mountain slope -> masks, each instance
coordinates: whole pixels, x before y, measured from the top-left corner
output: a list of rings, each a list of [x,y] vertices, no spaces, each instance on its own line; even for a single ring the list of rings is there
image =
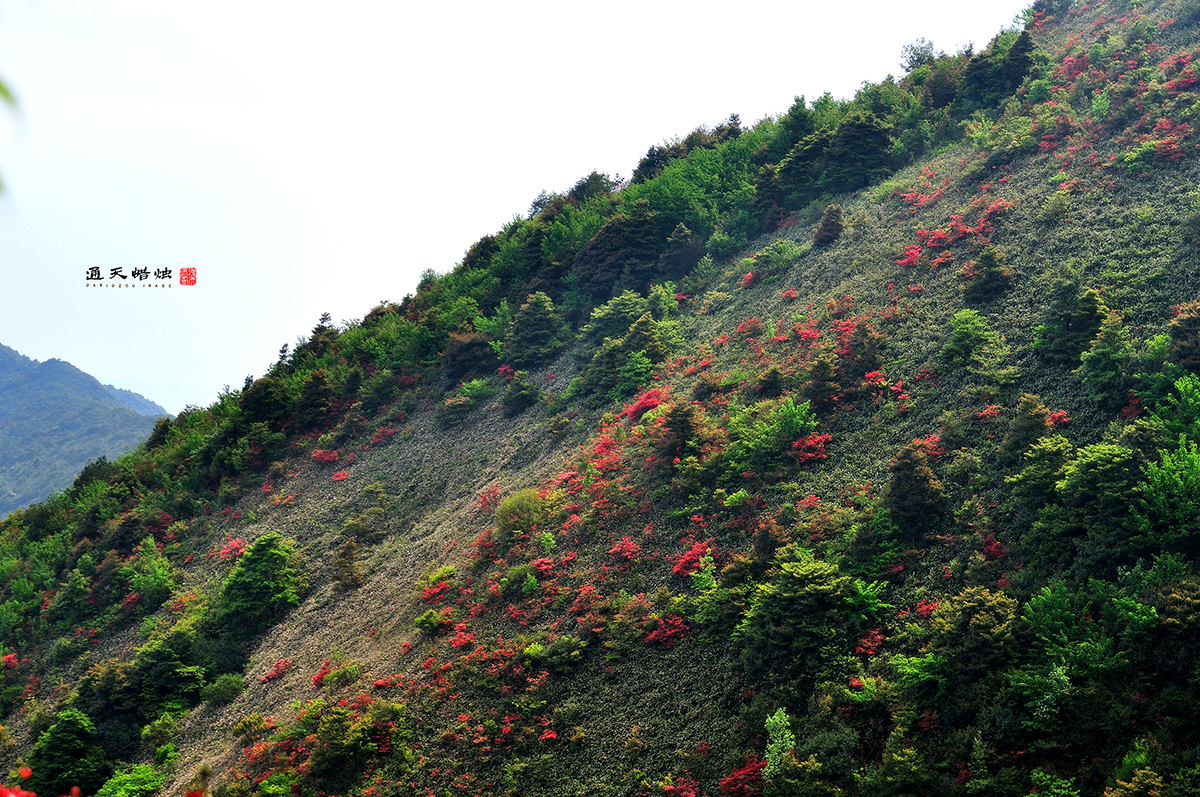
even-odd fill
[[[148,436],[157,417],[168,415],[161,407],[132,392],[105,385],[66,362],[53,359],[41,363],[29,359],[0,344],[0,516],[69,485],[88,460],[100,457],[116,457]]]
[[[451,273],[426,278],[416,294],[338,329],[327,318],[262,380],[158,427],[142,449],[82,474],[73,488],[0,524],[1,618],[12,764],[30,763],[36,788],[177,793],[190,785],[223,794],[412,794],[1191,794],[1200,775],[1196,543],[1200,488],[1200,273],[1197,269],[1196,5],[1035,4],[1025,31],[1004,31],[982,53],[929,54],[902,80],[867,86],[850,102],[823,97],[744,130],[735,118],[648,153],[627,187],[595,173],[475,245]],[[88,750],[86,771],[54,754],[69,738]]]

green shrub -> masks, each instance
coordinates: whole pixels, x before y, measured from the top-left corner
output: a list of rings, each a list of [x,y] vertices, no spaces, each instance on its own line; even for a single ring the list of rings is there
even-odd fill
[[[113,774],[103,785],[97,793],[95,797],[151,797],[168,778],[167,773],[158,771],[152,766],[141,764],[132,766],[126,771]]]
[[[1060,278],[1052,286],[1049,303],[1042,324],[1035,327],[1034,349],[1051,362],[1067,365],[1073,368],[1079,364],[1081,354],[1086,351],[1100,328],[1107,314],[1107,310],[1096,290],[1090,288],[1082,290],[1076,283]]]
[[[545,501],[536,489],[528,488],[516,492],[502,500],[495,510],[494,519],[497,546],[506,551],[511,545],[516,537],[537,534],[539,526],[544,526],[551,518]]]
[[[307,586],[306,580],[298,568],[298,556],[293,545],[277,532],[267,532],[248,548],[225,580],[222,591],[219,621],[237,636],[248,637],[264,629],[284,613],[300,604],[300,596]]]
[[[818,247],[825,247],[836,241],[841,235],[845,226],[842,206],[838,204],[831,204],[826,207],[819,224],[814,231],[813,238],[814,245]]]
[[[540,392],[529,379],[529,373],[524,370],[516,370],[504,389],[501,401],[506,415],[512,417],[520,414],[538,402],[541,396]]]
[[[737,411],[730,420],[728,428],[730,442],[724,454],[722,481],[726,484],[739,483],[744,472],[751,471],[763,475],[785,468],[788,464],[792,444],[815,429],[818,421],[811,415],[809,402],[795,404],[790,396],[779,400],[766,400]]]
[[[240,695],[244,688],[244,681],[241,675],[230,673],[219,675],[214,682],[205,686],[201,692],[201,699],[213,707],[230,704]]]
[[[72,787],[78,787],[86,794],[95,793],[107,779],[112,768],[96,738],[95,728],[90,718],[76,709],[67,709],[58,714],[53,725],[38,737],[27,759],[33,773],[24,786],[30,790],[43,794],[67,795]]]
[[[506,361],[514,367],[529,368],[540,366],[554,359],[565,347],[570,339],[569,331],[565,322],[559,317],[549,296],[540,291],[531,294],[526,302],[517,312],[504,346]]]
[[[952,331],[939,354],[939,358],[946,366],[967,366],[975,354],[996,337],[985,318],[975,310],[965,309],[955,313],[952,320]]]
[[[1009,289],[1014,281],[1013,270],[1004,264],[1003,256],[991,247],[985,247],[980,253],[973,268],[974,274],[964,288],[964,299],[969,302],[978,303],[987,301],[1000,295]]]
[[[179,723],[173,714],[164,712],[155,720],[143,728],[141,735],[143,743],[151,749],[155,749],[171,742],[178,737],[181,730]]]

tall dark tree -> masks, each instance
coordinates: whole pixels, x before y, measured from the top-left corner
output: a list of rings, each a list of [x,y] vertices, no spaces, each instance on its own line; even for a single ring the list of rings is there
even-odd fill
[[[41,794],[52,795],[68,794],[73,787],[78,787],[84,794],[94,794],[108,777],[112,768],[96,738],[94,724],[84,713],[76,709],[68,709],[61,712],[52,726],[38,738],[27,759],[33,773],[27,782],[28,789]]]
[[[560,353],[571,339],[566,323],[559,316],[550,297],[543,292],[534,292],[518,310],[504,347],[505,359],[512,366],[526,368],[536,367],[547,363]]]
[[[892,137],[888,126],[872,113],[855,112],[847,116],[838,126],[825,153],[827,164],[820,180],[821,188],[838,193],[856,190],[878,181],[891,172]]]

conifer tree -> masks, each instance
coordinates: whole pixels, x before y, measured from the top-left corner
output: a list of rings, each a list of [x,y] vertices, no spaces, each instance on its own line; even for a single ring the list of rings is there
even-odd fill
[[[976,303],[984,302],[1001,294],[1013,285],[1014,277],[1012,269],[1005,265],[1003,256],[990,246],[984,248],[977,259],[974,268],[974,275],[964,287],[964,299],[969,302]]]
[[[808,401],[814,410],[820,412],[826,412],[832,409],[840,392],[840,387],[837,380],[837,367],[835,358],[832,352],[827,351],[817,357],[810,366],[807,383],[801,392],[804,399]]]
[[[362,572],[357,560],[357,543],[355,537],[349,537],[338,551],[336,559],[336,567],[334,579],[334,587],[336,592],[346,592],[360,587],[364,581]]]
[[[1016,413],[1009,431],[1000,443],[999,452],[1004,460],[1014,464],[1022,455],[1035,442],[1050,433],[1049,410],[1041,401],[1039,396],[1027,393],[1022,395],[1017,406]]]
[[[944,512],[946,495],[943,484],[932,469],[931,463],[933,443],[924,439],[916,439],[899,450],[889,467],[890,477],[885,505],[890,511],[892,520],[915,542],[919,543]]]
[[[1200,301],[1194,301],[1181,306],[1178,315],[1168,324],[1167,331],[1171,338],[1170,361],[1194,373],[1200,372]]]
[[[565,322],[559,317],[549,296],[543,292],[539,291],[530,295],[515,316],[512,328],[505,343],[505,352],[508,363],[516,367],[531,368],[547,363],[560,353],[569,340],[569,331]]]
[[[825,209],[818,227],[814,230],[813,241],[815,246],[820,247],[828,246],[837,240],[842,233],[845,226],[842,206],[838,204],[829,204]]]

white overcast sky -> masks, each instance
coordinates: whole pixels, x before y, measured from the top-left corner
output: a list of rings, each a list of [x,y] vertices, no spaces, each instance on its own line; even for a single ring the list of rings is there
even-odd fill
[[[186,403],[209,404],[225,383],[239,388],[246,374],[262,375],[282,344],[308,332],[325,310],[337,320],[360,318],[381,299],[398,300],[413,290],[423,269],[450,270],[472,242],[525,211],[541,189],[563,191],[592,169],[628,176],[649,146],[739,113],[745,125],[786,110],[794,95],[850,97],[861,82],[899,73],[899,49],[921,35],[950,52],[972,40],[980,49],[1028,3],[937,0],[842,3],[780,2],[379,2],[330,3],[127,0],[0,0],[0,73],[18,96],[19,109],[0,118],[0,342],[38,360],[63,358],[105,382],[137,390],[176,413]],[[196,268],[198,285],[160,290],[88,289],[84,276],[89,267],[134,269]]]

